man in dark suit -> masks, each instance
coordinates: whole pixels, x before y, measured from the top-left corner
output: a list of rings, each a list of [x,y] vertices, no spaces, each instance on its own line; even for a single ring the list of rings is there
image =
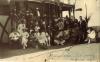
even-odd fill
[[[87,23],[82,17],[82,16],[79,17],[80,21],[79,19],[80,23],[80,43],[84,43],[85,38],[86,40],[87,34]]]

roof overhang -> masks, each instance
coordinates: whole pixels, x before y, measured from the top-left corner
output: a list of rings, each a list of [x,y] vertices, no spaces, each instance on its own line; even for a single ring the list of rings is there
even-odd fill
[[[66,11],[74,8],[76,6],[68,4],[67,4],[60,2],[51,1],[49,0],[50,1],[46,0],[48,1],[40,0],[28,0],[28,2],[32,2],[30,3],[35,2],[43,4],[51,5],[54,6],[52,5],[56,6],[61,7],[61,11]]]

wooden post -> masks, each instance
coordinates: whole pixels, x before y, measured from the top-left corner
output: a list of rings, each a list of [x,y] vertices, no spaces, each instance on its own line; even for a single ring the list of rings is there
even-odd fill
[[[69,8],[69,19],[71,16],[71,10]]]
[[[73,8],[72,7],[73,11],[73,15],[75,19],[75,4]]]

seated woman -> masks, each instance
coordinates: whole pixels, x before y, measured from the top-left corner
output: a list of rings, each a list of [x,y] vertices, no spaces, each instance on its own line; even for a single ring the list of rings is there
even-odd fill
[[[64,45],[65,41],[65,40],[69,38],[69,30],[66,30],[62,31],[58,32],[58,33],[55,37],[54,42],[58,45]]]
[[[91,27],[87,30],[88,36],[87,34],[87,39],[85,39],[89,42],[87,43],[96,42],[96,31]]]
[[[9,39],[10,39],[9,43],[12,49],[13,48],[19,48],[20,46],[20,38],[21,36],[19,32],[15,31],[11,32],[9,35]]]

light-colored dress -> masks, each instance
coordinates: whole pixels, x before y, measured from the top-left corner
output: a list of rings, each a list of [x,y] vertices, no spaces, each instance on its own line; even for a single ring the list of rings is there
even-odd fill
[[[89,37],[88,43],[95,42],[96,42],[95,38],[96,40],[96,34],[95,30],[93,30],[89,33],[88,34],[88,39]]]

